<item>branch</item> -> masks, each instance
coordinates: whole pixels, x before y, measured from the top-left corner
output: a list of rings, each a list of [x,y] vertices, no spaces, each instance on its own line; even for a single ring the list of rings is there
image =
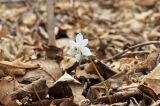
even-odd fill
[[[48,41],[48,45],[53,46],[57,45],[56,44],[55,41],[56,37],[55,36],[53,23],[54,15],[54,11],[53,4],[54,4],[53,0],[47,0],[47,29],[49,37]]]
[[[121,52],[106,60],[106,61],[110,61],[111,60],[116,59],[120,56],[124,54],[130,50],[132,50],[136,48],[148,45],[155,44],[160,44],[160,41],[150,41],[142,43],[141,43],[130,47]]]
[[[112,95],[110,95],[111,103],[125,102],[125,101],[129,100],[129,98],[133,97],[137,99],[137,100],[141,100],[143,97],[142,93],[137,89],[133,91],[128,91],[118,92]],[[93,104],[102,103],[109,103],[109,98],[105,96],[106,97],[97,98],[97,99],[93,101]]]

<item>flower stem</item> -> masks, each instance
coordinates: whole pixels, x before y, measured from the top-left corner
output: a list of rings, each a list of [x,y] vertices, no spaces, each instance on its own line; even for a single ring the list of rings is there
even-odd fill
[[[111,103],[111,100],[109,96],[109,91],[106,83],[105,82],[104,78],[102,76],[98,70],[98,69],[93,61],[91,57],[89,57],[89,59],[97,73],[99,77],[103,84],[106,91],[106,95],[108,98],[109,99],[109,103]]]

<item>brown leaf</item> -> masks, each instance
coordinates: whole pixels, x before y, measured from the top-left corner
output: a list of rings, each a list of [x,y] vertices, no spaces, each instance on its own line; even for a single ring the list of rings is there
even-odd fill
[[[37,16],[32,12],[29,12],[25,13],[22,17],[22,23],[26,25],[31,26],[35,24],[37,19]]]
[[[146,85],[154,91],[157,95],[160,94],[160,64],[158,64],[157,67],[152,70],[151,73],[150,73],[146,76],[145,77],[143,81]]]
[[[114,75],[115,74],[117,73],[112,69],[106,65],[102,62],[98,60],[94,61],[94,62],[98,70],[102,76],[106,79]],[[93,64],[89,63],[91,64],[86,65],[86,67],[84,68],[87,74],[93,74],[97,75],[97,73],[94,67],[93,68]]]
[[[53,103],[57,106],[79,106],[76,104],[72,102],[74,101],[70,98],[64,98],[60,99],[57,99],[53,100]]]
[[[12,62],[6,61],[0,61],[0,66],[3,71],[5,74],[13,76],[14,75],[24,75],[26,73],[26,69],[34,69],[40,67],[36,64],[31,64],[31,62],[22,62],[21,59],[18,59]]]
[[[67,96],[68,97],[72,97],[73,95],[74,101],[73,99],[74,103],[79,104],[80,101],[84,99],[85,99],[83,95],[82,96],[83,89],[83,85],[78,81],[68,74],[66,73],[59,79],[58,79],[53,87],[53,88],[49,91],[53,93],[50,94],[56,95],[54,94],[58,94],[57,96],[59,97],[61,93],[61,97],[63,98]],[[54,96],[55,98],[57,97],[55,96]],[[62,89],[64,90],[59,90]],[[66,91],[68,92],[65,92]]]
[[[28,85],[21,89],[19,89],[15,91],[11,94],[11,98],[13,99],[17,99],[20,100],[27,96],[29,96],[33,101],[41,99],[44,99],[48,92],[48,88],[46,84],[46,80],[45,79],[41,79],[39,80],[38,80]]]
[[[156,12],[158,13],[155,13],[151,16],[151,20],[156,22],[159,23],[160,23],[160,12]]]
[[[53,104],[52,101],[53,100],[48,100],[44,99],[44,100],[32,102],[30,105],[30,103],[25,105],[34,106],[56,106],[54,105],[50,105]]]
[[[147,55],[147,56],[142,54],[138,56],[134,56],[129,58],[122,58],[120,61],[119,70],[130,73],[141,72],[146,71],[144,72],[148,72],[150,71],[157,65],[157,61],[159,61],[159,54],[157,52],[153,52]]]
[[[32,61],[33,64],[37,64],[41,67],[40,68],[33,70],[28,71],[25,75],[26,76],[21,76],[17,77],[19,76],[16,77],[19,82],[31,82],[36,80],[40,78],[42,78],[46,79],[47,85],[47,86],[51,87],[49,86],[52,86],[55,81],[62,76],[62,70],[57,62],[54,61],[49,59],[39,59],[41,60],[36,60]]]
[[[64,56],[62,62],[61,60],[60,64],[63,70],[69,73],[74,70],[77,65],[78,65],[75,58],[71,57]]]
[[[46,50],[47,57],[55,59],[59,60],[57,59],[60,59],[61,61],[62,49],[59,48],[55,46],[49,46],[45,48]]]
[[[18,59],[17,59],[11,62],[7,61],[0,61],[0,65],[2,65],[8,67],[18,68],[23,69],[31,69],[38,68],[40,67],[36,64],[34,64],[30,62],[22,62],[22,59],[20,58]]]
[[[19,52],[22,46],[22,44],[23,40],[19,37],[13,37],[9,35],[8,37],[7,35],[1,38],[0,47],[1,52],[5,53],[3,55],[4,57],[3,58],[7,60],[11,60],[15,59]]]
[[[1,84],[0,91],[0,103],[6,106],[18,106],[18,104],[14,101],[16,100],[12,100],[10,96],[11,93],[18,88],[18,83],[15,81],[11,79],[12,80],[0,80],[0,86]]]
[[[91,64],[83,64],[85,65],[81,65],[81,66],[76,68],[76,77],[78,78],[85,77],[87,79],[99,79],[98,75],[96,75],[96,73],[94,69]]]
[[[72,98],[73,96],[71,88],[70,88],[68,83],[66,82],[68,81],[64,81],[62,82],[56,82],[58,83],[54,84],[54,86],[52,86],[49,90],[49,94],[50,96],[56,98],[54,99],[67,98]]]
[[[158,1],[156,0],[136,0],[137,4],[141,5],[142,6],[152,6]]]

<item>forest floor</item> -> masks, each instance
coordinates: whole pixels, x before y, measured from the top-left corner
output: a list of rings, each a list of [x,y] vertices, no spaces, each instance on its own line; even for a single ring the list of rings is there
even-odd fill
[[[0,87],[0,105],[3,106],[82,106],[156,106],[160,105],[160,96],[159,98],[160,90],[160,0],[55,0],[53,7],[54,16],[53,21],[54,30],[54,35],[56,35],[56,45],[48,45],[48,42],[51,38],[47,31],[47,4],[42,0],[35,1],[25,0],[10,0],[4,1],[2,0],[0,4]],[[77,33],[82,33],[89,42],[87,46],[91,50],[94,55],[90,58],[93,60],[93,64],[87,59],[83,59],[79,64],[75,57],[68,56],[67,53],[71,40],[75,40]],[[101,80],[96,71],[94,65],[96,66],[99,72],[105,81],[103,84]],[[105,83],[109,92],[109,96],[106,95],[104,84]]]

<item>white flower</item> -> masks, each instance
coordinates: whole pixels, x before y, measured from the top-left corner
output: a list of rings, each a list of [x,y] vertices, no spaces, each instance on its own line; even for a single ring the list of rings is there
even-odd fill
[[[92,54],[89,48],[87,47],[86,47],[88,43],[88,39],[83,39],[83,35],[80,33],[78,34],[77,34],[76,38],[76,42],[74,41],[70,41],[70,48],[67,53],[67,54],[76,58],[79,63],[84,57],[86,57],[93,55]]]

